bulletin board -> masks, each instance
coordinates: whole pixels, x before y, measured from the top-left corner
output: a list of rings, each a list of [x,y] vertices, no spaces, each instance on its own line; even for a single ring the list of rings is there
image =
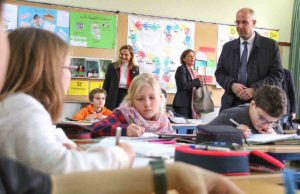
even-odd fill
[[[92,48],[72,46],[71,49],[71,56],[93,58],[97,58],[112,59],[114,62],[118,57],[118,50],[122,45],[127,44],[127,35],[128,25],[128,14],[122,13],[107,12],[89,9],[78,8],[46,4],[30,2],[10,0],[7,0],[6,3],[12,4],[46,8],[51,9],[59,10],[63,10],[71,12],[73,11],[85,13],[91,13],[107,15],[113,15],[117,17],[117,31],[116,36],[117,38],[115,48],[111,49]],[[196,51],[203,50],[207,51],[207,58],[214,61],[216,64],[217,56],[218,27],[218,24],[214,24],[199,22],[195,22],[195,31],[194,50]],[[224,91],[223,89],[215,87],[217,86],[213,84],[208,86],[212,92],[212,96],[215,106],[220,106],[221,101],[221,97]],[[88,97],[84,95],[70,95],[66,97],[66,102],[88,102]],[[89,85],[101,85],[103,82],[103,80],[99,80],[99,84],[94,81],[96,80],[85,79],[79,80]],[[167,104],[172,104],[174,96],[174,94],[168,94]],[[211,77],[209,82],[215,83],[215,78]]]

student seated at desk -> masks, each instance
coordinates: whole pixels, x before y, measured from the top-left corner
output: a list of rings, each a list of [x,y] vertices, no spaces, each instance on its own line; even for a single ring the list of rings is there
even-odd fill
[[[108,109],[103,105],[105,105],[106,95],[107,97],[106,92],[104,89],[96,88],[89,93],[89,100],[92,103],[83,108],[77,113],[73,116],[73,119],[78,120],[86,120],[91,121],[97,119],[101,120],[102,119],[112,114],[112,111]]]
[[[134,156],[134,152],[129,144],[125,144],[104,148],[98,145],[87,151],[80,151],[74,142],[67,138],[64,132],[60,128],[56,128],[53,122],[59,121],[63,106],[64,94],[68,87],[71,75],[68,57],[68,47],[66,43],[53,33],[41,29],[33,28],[21,28],[15,30],[9,34],[10,51],[11,55],[3,88],[0,95],[0,154],[16,160],[26,165],[46,173],[53,174],[69,173],[70,172],[92,170],[104,170],[129,167],[133,160]]]
[[[113,136],[117,127],[120,126],[122,129],[122,136],[141,136],[144,132],[157,133],[155,134],[168,133],[173,133],[175,132],[171,126],[167,116],[164,111],[161,105],[161,90],[159,84],[152,74],[148,73],[144,73],[135,77],[132,82],[128,90],[128,94],[125,98],[120,106],[114,110],[113,114],[104,119],[93,124],[92,127],[93,128],[92,137],[107,136]]]
[[[282,127],[276,123],[286,112],[286,104],[287,102],[285,93],[282,89],[275,86],[263,85],[255,91],[253,99],[250,104],[242,105],[235,107],[223,110],[216,118],[211,121],[208,125],[231,125],[235,127],[237,126],[229,120],[230,118],[237,122],[238,126],[237,127],[242,130],[245,137],[249,136],[253,133],[282,133]]]

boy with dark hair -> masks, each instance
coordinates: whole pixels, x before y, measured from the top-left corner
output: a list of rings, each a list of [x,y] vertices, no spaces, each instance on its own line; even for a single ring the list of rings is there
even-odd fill
[[[102,119],[112,114],[112,111],[108,109],[104,106],[105,104],[107,94],[105,90],[100,88],[94,88],[89,94],[89,101],[92,103],[83,108],[77,113],[73,116],[73,119],[80,120],[89,120]]]
[[[266,133],[270,134],[275,133],[282,133],[282,127],[276,123],[286,112],[286,105],[287,101],[285,92],[281,88],[274,86],[267,85],[263,85],[255,91],[253,99],[250,104],[242,105],[224,110],[214,119],[208,125],[230,125],[235,126],[230,120],[231,117],[234,120],[239,124],[238,128],[242,130],[245,137],[247,137],[253,133]]]

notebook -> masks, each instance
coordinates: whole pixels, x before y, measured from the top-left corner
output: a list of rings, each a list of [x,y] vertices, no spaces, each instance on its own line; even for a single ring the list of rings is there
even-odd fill
[[[300,139],[300,137],[295,134],[253,134],[251,137],[247,138],[247,142],[250,144],[262,144],[273,143],[277,141],[287,140]]]

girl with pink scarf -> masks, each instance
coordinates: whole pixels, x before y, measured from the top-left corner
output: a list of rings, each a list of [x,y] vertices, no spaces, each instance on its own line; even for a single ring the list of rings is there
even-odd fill
[[[167,115],[164,114],[164,111],[161,105],[161,90],[159,84],[152,74],[146,73],[138,76],[134,78],[128,90],[128,94],[125,98],[120,106],[114,110],[113,114],[106,118],[92,125],[93,130],[92,137],[107,136],[111,136],[115,135],[115,130],[119,125],[122,129],[122,136],[141,136],[145,132],[149,132],[157,134],[170,133],[175,133],[168,119]]]

